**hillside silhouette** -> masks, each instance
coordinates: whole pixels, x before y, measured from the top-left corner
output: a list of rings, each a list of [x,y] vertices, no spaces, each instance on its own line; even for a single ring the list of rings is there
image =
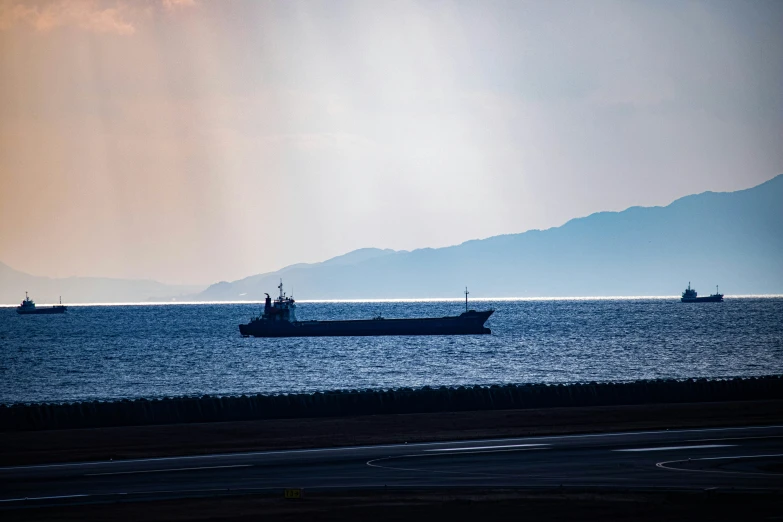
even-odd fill
[[[152,280],[135,280],[89,277],[52,278],[31,275],[14,269],[0,262],[0,303],[11,304],[21,302],[25,295],[25,291],[29,291],[30,296],[39,304],[56,303],[61,295],[64,303],[97,303],[142,302],[153,300],[169,301],[180,296],[191,295],[205,287],[191,286],[168,285]]]
[[[266,291],[273,295],[280,278],[302,299],[343,299],[459,297],[465,284],[475,297],[598,296],[677,295],[690,282],[704,295],[714,291],[717,283],[726,295],[783,293],[783,174],[755,187],[730,193],[707,192],[683,197],[664,207],[632,207],[620,212],[601,212],[567,222],[564,226],[468,241],[457,246],[409,251],[362,249],[321,263],[292,265],[277,271],[212,285],[195,298],[206,300],[262,300]]]
[[[601,212],[569,221],[560,227],[468,241],[456,246],[405,251],[364,248],[318,263],[299,263],[276,271],[204,287],[168,285],[156,281],[81,277],[55,279],[30,275],[0,263],[0,303],[19,303],[27,290],[38,303],[55,303],[61,294],[68,303],[107,302],[263,300],[265,291],[274,295],[280,279],[302,299],[459,298],[466,284],[474,297],[533,297],[677,295],[690,282],[704,296],[714,291],[716,283],[727,296],[746,294],[783,294],[783,174],[755,187],[728,193],[707,192],[683,197],[664,207],[632,207],[620,212]]]

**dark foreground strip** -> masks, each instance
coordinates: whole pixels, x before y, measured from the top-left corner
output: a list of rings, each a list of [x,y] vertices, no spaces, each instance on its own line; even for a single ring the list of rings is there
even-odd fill
[[[759,400],[783,397],[783,379],[780,375],[754,378],[671,380],[648,380],[620,383],[589,383],[558,385],[534,384],[448,388],[436,388],[318,392],[312,394],[262,395],[231,397],[174,398],[155,400],[138,399],[109,402],[85,402],[65,404],[0,405],[0,431],[18,431],[193,423],[396,414],[431,413],[542,408],[687,403]]]
[[[306,492],[302,498],[294,500],[284,498],[282,490],[262,495],[234,495],[219,497],[30,508],[3,512],[4,522],[28,520],[89,521],[174,521],[195,520],[270,521],[285,520],[382,522],[404,520],[450,520],[578,520],[589,521],[624,520],[638,522],[668,520],[708,521],[739,520],[779,520],[782,496],[775,494],[762,494],[713,491],[679,493],[669,492],[610,492],[597,489],[577,491],[498,489],[494,490],[442,488],[428,491],[394,490],[380,490],[365,492],[322,493]]]

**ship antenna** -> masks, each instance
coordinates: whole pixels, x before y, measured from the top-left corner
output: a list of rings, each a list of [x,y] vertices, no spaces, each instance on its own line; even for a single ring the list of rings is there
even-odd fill
[[[468,296],[469,292],[467,286],[465,288],[465,300],[466,312],[468,312]]]
[[[279,296],[282,301],[283,295],[283,287],[282,278],[280,278],[280,283],[278,287],[280,292]]]

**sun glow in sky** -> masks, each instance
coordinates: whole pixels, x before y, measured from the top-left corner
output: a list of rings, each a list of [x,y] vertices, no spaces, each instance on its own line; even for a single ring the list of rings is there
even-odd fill
[[[692,192],[746,189],[783,171],[783,1],[592,1],[294,2],[174,0],[0,0],[0,261],[30,273],[60,277],[75,275],[150,278],[172,283],[209,283],[270,271],[291,263],[319,261],[361,247],[405,249],[451,245],[470,239],[560,225],[572,217],[637,205],[663,205]]]

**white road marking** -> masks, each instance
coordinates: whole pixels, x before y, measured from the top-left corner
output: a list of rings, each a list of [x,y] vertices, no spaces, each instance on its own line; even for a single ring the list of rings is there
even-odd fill
[[[369,451],[377,449],[403,447],[410,449],[425,446],[432,446],[469,443],[507,442],[518,440],[568,440],[588,438],[623,437],[638,435],[661,435],[685,433],[721,432],[743,430],[781,429],[783,425],[773,425],[771,426],[750,426],[718,428],[685,429],[603,433],[568,435],[548,435],[511,438],[432,442],[405,444],[401,443],[376,445],[286,450],[278,450],[238,453],[226,453],[203,455],[187,455],[171,457],[157,457],[111,461],[99,461],[0,467],[0,471],[85,466],[94,466],[111,465],[135,462],[149,462],[197,459],[229,458],[289,454],[303,454],[310,453],[352,451],[356,450]]]
[[[471,476],[499,478],[517,478],[520,475],[513,475],[492,473],[480,472],[438,470],[415,468],[406,468],[386,466],[377,463],[382,461],[386,461],[415,458],[437,457],[439,455],[431,454],[421,453],[415,454],[383,457],[370,460],[365,463],[369,467],[399,471],[406,471],[410,472],[438,474],[455,475],[470,477]],[[524,451],[531,451],[549,448],[529,448]],[[525,475],[528,477],[532,477],[532,475]],[[487,453],[485,452],[475,452],[478,453]],[[511,451],[509,450],[501,450],[504,451]]]
[[[622,449],[616,449],[611,451],[622,452],[641,452],[664,451],[676,450],[695,449],[722,448],[720,447],[734,447],[734,444],[714,444],[710,445],[702,445],[680,446],[657,447]]]
[[[547,445],[538,447],[516,448],[486,449],[471,451],[462,451],[447,453],[451,455],[484,454],[510,452],[533,451],[552,449]],[[416,456],[425,457],[434,457],[439,455],[437,454],[427,454],[423,453]]]
[[[545,446],[549,446],[549,444],[514,444],[512,445],[503,445],[481,446],[468,447],[448,448],[443,448],[423,450],[429,452],[459,452],[464,451],[487,450],[496,450],[512,448],[525,448]]]
[[[62,499],[69,498],[86,497],[90,496],[87,494],[76,494],[72,495],[49,496],[35,497],[31,497],[8,499],[4,499],[0,500],[0,502],[9,502],[30,501],[41,500]]]
[[[151,473],[176,472],[181,471],[189,471],[198,470],[215,469],[238,468],[252,467],[252,464],[238,464],[236,465],[210,466],[201,467],[179,468],[145,470],[126,471],[114,472],[92,473],[85,474],[84,476],[96,476],[121,475]]]
[[[752,472],[735,471],[713,470],[705,470],[681,468],[667,466],[667,464],[673,464],[685,462],[689,462],[709,460],[720,460],[743,459],[760,458],[783,457],[783,454],[768,454],[766,455],[753,455],[737,456],[715,457],[702,458],[685,460],[675,460],[656,463],[656,467],[669,470],[702,473],[736,474],[749,475],[779,476],[779,474]]]
[[[777,438],[783,438],[783,435],[770,435],[766,436],[759,436],[737,437],[711,438],[709,439],[692,439],[686,441],[688,442],[703,442],[720,441],[743,440],[759,439],[761,440]]]

